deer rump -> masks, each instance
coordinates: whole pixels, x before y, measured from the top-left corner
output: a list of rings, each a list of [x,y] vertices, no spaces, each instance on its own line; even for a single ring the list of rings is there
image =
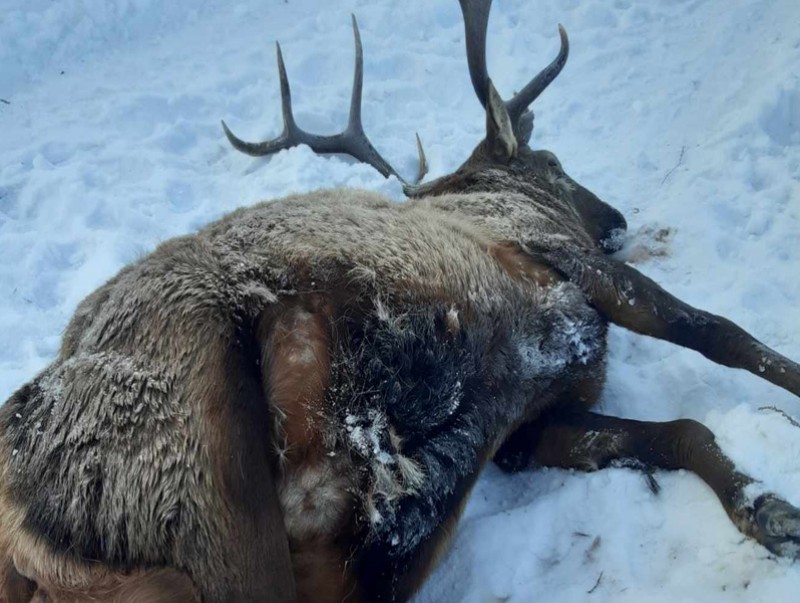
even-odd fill
[[[800,396],[800,368],[725,319],[685,305],[632,268],[606,255],[618,248],[624,217],[570,178],[552,152],[530,149],[533,119],[527,107],[560,72],[569,49],[563,28],[558,57],[507,103],[489,80],[484,57],[489,2],[462,0],[470,71],[477,96],[486,109],[486,137],[457,172],[426,184],[405,184],[410,200],[403,205],[369,192],[331,189],[239,209],[195,235],[172,240],[122,272],[82,302],[65,333],[58,359],[0,408],[0,601],[284,602],[407,601],[440,557],[476,478],[491,459],[510,472],[545,465],[593,471],[615,462],[640,468],[691,469],[708,483],[737,527],[776,554],[796,557],[800,548],[800,511],[758,486],[723,454],[710,431],[696,421],[638,422],[591,413],[603,384],[607,324],[612,323],[697,350],[715,362],[746,370]],[[287,72],[278,52],[286,131],[275,142],[245,143],[224,128],[235,148],[258,156],[303,142],[320,152],[348,152],[387,175],[398,175],[369,143],[360,125],[361,49],[356,23],[356,74],[350,124],[340,136],[318,137],[298,129],[292,117]],[[420,180],[426,165],[420,148]]]

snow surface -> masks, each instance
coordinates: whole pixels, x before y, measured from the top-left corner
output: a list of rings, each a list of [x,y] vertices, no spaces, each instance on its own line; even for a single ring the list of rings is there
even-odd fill
[[[320,186],[356,186],[381,190],[401,199],[399,184],[343,157],[317,157],[307,148],[296,148],[265,160],[248,158],[230,150],[217,121],[222,117],[243,138],[265,138],[280,131],[280,113],[273,40],[282,40],[299,124],[319,133],[337,131],[346,121],[352,69],[351,10],[359,16],[365,48],[364,121],[374,143],[404,175],[415,172],[414,130],[423,137],[434,177],[456,168],[482,136],[484,117],[470,87],[464,56],[460,11],[455,0],[268,0],[2,0],[0,8],[0,400],[30,378],[55,355],[62,330],[79,300],[122,267],[169,237],[191,231],[239,205]],[[535,145],[556,151],[569,174],[625,213],[632,228],[623,255],[684,300],[732,319],[784,354],[800,359],[800,4],[795,0],[650,0],[497,0],[490,24],[488,57],[493,80],[506,96],[521,85],[557,51],[557,22],[565,24],[573,44],[565,72],[536,104]],[[800,566],[772,557],[736,532],[708,488],[690,473],[658,473],[662,494],[652,495],[639,473],[618,468],[588,475],[551,470],[509,477],[490,467],[476,488],[449,553],[417,598],[417,602],[637,601],[793,601],[800,592]],[[718,367],[693,352],[613,328],[603,412],[658,421],[687,416],[705,421],[739,465],[789,500],[800,503],[800,431],[778,413],[758,408],[770,405],[800,417],[800,400],[747,373]]]

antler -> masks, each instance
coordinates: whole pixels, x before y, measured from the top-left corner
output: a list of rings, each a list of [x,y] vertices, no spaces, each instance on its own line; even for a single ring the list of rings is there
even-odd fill
[[[486,62],[486,36],[491,5],[491,0],[459,0],[464,18],[467,56],[471,80],[475,91],[482,105],[486,108],[489,80]],[[523,89],[506,102],[507,109],[520,143],[528,141],[532,130],[533,116],[528,107],[558,75],[567,61],[569,50],[569,43],[565,29],[559,23],[558,27],[561,43],[560,51],[555,59],[529,82]]]
[[[413,185],[406,182],[399,174],[378,152],[370,142],[363,128],[361,116],[361,108],[363,81],[363,51],[356,17],[352,14],[352,19],[355,41],[355,72],[348,124],[341,133],[329,136],[322,136],[309,133],[302,129],[296,123],[292,112],[290,88],[280,46],[276,43],[284,127],[282,133],[275,139],[258,143],[246,142],[234,135],[222,120],[222,126],[228,139],[237,150],[252,156],[263,156],[301,144],[306,144],[317,153],[340,153],[347,154],[364,163],[371,165],[385,177],[396,176],[403,184],[405,189],[413,190]],[[419,136],[416,135],[417,147],[419,158],[419,167],[415,182],[419,183],[427,172],[427,163]]]

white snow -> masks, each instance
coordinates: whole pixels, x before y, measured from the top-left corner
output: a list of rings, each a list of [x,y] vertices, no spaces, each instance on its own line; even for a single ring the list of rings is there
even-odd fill
[[[388,437],[388,426],[386,417],[383,413],[376,410],[370,410],[363,416],[358,416],[351,414],[345,416],[345,428],[351,445],[360,455],[373,459],[377,463],[383,465],[391,465],[395,463],[394,457],[388,452],[382,448],[382,440]]]
[[[280,132],[280,110],[273,41],[281,39],[299,125],[328,134],[345,125],[352,77],[351,11],[359,18],[365,50],[364,122],[374,143],[404,175],[415,172],[414,131],[421,133],[434,177],[457,168],[481,136],[485,120],[471,89],[464,56],[460,11],[455,0],[271,0],[170,0],[4,0],[0,20],[0,397],[5,398],[54,358],[61,332],[80,299],[126,264],[173,235],[187,233],[241,204],[324,186],[361,186],[401,196],[399,184],[343,157],[317,157],[307,148],[296,148],[263,161],[232,152],[218,124],[221,117],[244,139],[264,139]],[[626,214],[632,234],[622,255],[685,301],[730,318],[787,356],[800,360],[800,6],[796,0],[651,0],[496,0],[490,25],[488,58],[493,81],[506,97],[557,51],[556,23],[564,23],[573,45],[563,73],[536,104],[535,146],[555,151],[569,174]],[[621,468],[587,474],[550,470],[508,477],[491,466],[477,486],[449,552],[416,601],[768,602],[795,600],[800,589],[800,566],[770,556],[735,530],[708,488],[690,473],[657,473],[662,494],[654,496],[639,473]],[[695,353],[613,328],[602,412],[656,421],[688,416],[705,422],[740,466],[791,502],[800,503],[800,430],[766,405],[800,417],[800,400],[752,375],[714,365]]]

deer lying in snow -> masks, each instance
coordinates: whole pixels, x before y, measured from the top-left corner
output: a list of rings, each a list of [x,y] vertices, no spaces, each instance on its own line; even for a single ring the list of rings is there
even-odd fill
[[[770,349],[724,318],[690,307],[632,268],[605,255],[618,249],[626,224],[622,215],[569,177],[553,153],[529,147],[533,118],[527,107],[561,71],[569,54],[566,34],[562,28],[558,57],[506,103],[488,78],[484,53],[490,1],[462,0],[471,83],[486,110],[486,136],[457,172],[426,184],[405,184],[410,200],[402,205],[368,191],[334,189],[293,196],[237,210],[193,235],[170,240],[83,300],[66,331],[58,358],[0,408],[0,600],[7,603],[113,601],[179,602],[405,601],[416,591],[440,556],[481,469],[492,460],[510,472],[543,465],[592,471],[613,464],[694,471],[712,488],[737,528],[778,555],[797,556],[800,549],[800,511],[769,492],[756,492],[754,479],[737,471],[704,425],[688,419],[661,423],[628,420],[592,413],[603,384],[609,322],[699,351],[714,362],[746,370],[800,396],[800,366]],[[252,145],[226,132],[236,149],[260,156],[303,142],[319,152],[346,152],[386,174],[398,175],[370,144],[361,126],[362,53],[356,25],[356,75],[348,128],[338,136],[320,137],[301,131],[293,121],[287,75],[278,49],[285,130],[277,140]],[[421,151],[419,181],[426,170]]]

